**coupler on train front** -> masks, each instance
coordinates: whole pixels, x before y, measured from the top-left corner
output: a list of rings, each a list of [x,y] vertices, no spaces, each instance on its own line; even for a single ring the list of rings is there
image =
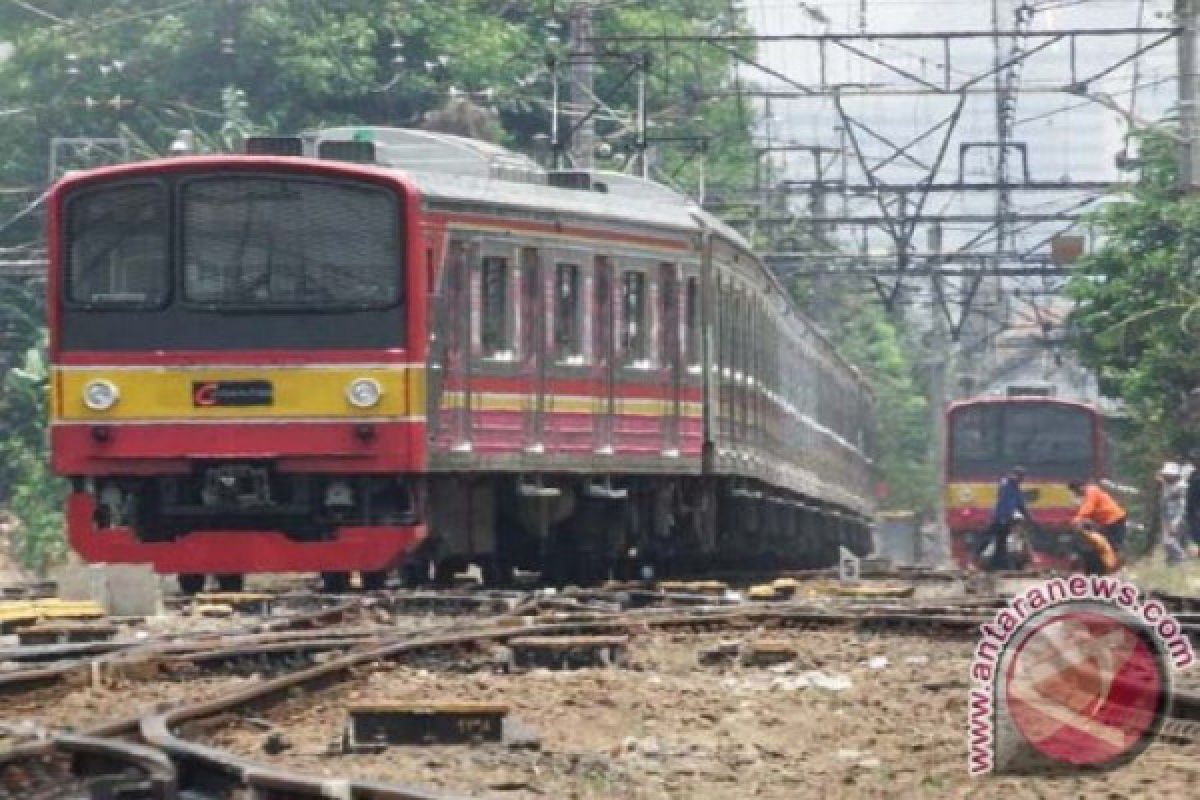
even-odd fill
[[[400,566],[425,537],[418,496],[411,482],[393,476],[280,474],[266,464],[202,464],[186,474],[75,479],[67,503],[67,528],[70,545],[88,562],[149,564],[159,573],[177,574],[185,592],[202,589],[205,576],[215,576],[221,589],[239,589],[244,573],[297,572],[321,573],[327,590],[345,590],[351,573],[359,572],[364,588],[378,588],[390,572]]]

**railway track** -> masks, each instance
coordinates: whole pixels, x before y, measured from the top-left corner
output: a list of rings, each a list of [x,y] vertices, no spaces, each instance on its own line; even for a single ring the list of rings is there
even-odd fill
[[[820,605],[798,602],[697,606],[692,596],[662,592],[653,605],[643,596],[632,600],[648,607],[629,609],[631,593],[616,590],[556,594],[470,596],[465,593],[412,593],[377,599],[379,606],[393,610],[422,608],[455,615],[426,630],[337,627],[351,608],[343,605],[341,617],[324,608],[306,620],[293,619],[287,628],[186,642],[157,642],[103,654],[90,662],[149,661],[169,673],[252,670],[260,679],[203,701],[179,703],[151,714],[110,719],[81,733],[40,732],[34,740],[0,754],[0,800],[90,798],[213,800],[232,797],[407,799],[449,797],[436,789],[340,778],[336,780],[282,768],[216,747],[196,738],[195,732],[232,715],[259,714],[299,693],[315,694],[356,678],[376,664],[453,663],[470,654],[530,637],[680,635],[835,629],[968,641],[1004,598],[982,597],[959,603],[901,600]],[[0,689],[25,690],[37,685],[37,670],[50,671],[57,680],[69,665],[55,664],[0,678]],[[1175,717],[1180,721],[1200,722],[1200,693],[1179,691],[1175,700]],[[1187,613],[1186,625],[1195,639],[1200,622]],[[86,656],[68,663],[77,672]],[[332,654],[321,664],[313,659],[318,653]]]

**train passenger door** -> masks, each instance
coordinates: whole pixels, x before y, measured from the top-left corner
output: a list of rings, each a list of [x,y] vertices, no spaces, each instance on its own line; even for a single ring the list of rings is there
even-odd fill
[[[434,384],[428,398],[435,407],[429,410],[431,419],[435,420],[433,436],[435,449],[461,451],[471,449],[470,398],[471,365],[470,265],[474,262],[479,251],[478,243],[453,236],[448,242],[442,279],[436,334],[442,340],[436,343]]]
[[[679,455],[682,378],[682,363],[680,299],[680,286],[678,268],[674,263],[662,263],[659,268],[660,333],[659,376],[663,387],[662,428],[663,437],[662,450],[663,455],[673,457]]]
[[[598,255],[594,257],[592,318],[593,324],[592,380],[594,449],[596,453],[611,453],[613,436],[615,355],[614,350],[614,310],[613,267],[611,259],[607,256]]]
[[[545,390],[546,386],[545,277],[539,251],[535,248],[523,248],[520,252],[521,288],[520,314],[518,319],[521,335],[519,350],[521,361],[521,380],[528,389],[524,394],[523,445],[527,454],[544,452],[544,421],[546,406]]]
[[[522,434],[524,413],[521,402],[513,403],[506,387],[518,379],[521,366],[518,350],[522,326],[519,311],[521,287],[518,274],[523,251],[507,238],[489,237],[482,241],[471,269],[471,349],[473,356],[469,378],[470,416],[473,451],[492,453],[510,451],[519,445]]]

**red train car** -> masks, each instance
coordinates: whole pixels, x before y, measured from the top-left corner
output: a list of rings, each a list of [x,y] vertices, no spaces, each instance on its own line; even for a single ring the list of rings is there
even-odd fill
[[[1028,474],[1022,486],[1034,524],[1029,533],[1031,566],[1065,567],[1069,562],[1076,541],[1070,525],[1076,505],[1065,484],[1072,479],[1097,481],[1110,476],[1103,418],[1096,408],[1086,404],[1043,397],[984,397],[950,405],[946,413],[945,508],[953,558],[963,568],[971,562],[973,549],[989,525],[1000,480],[1015,466],[1024,466]]]
[[[546,173],[521,156],[469,139],[394,129],[357,128],[251,141],[248,155],[186,157],[124,165],[70,176],[50,196],[53,466],[72,480],[68,519],[71,544],[88,560],[148,562],[196,589],[210,573],[235,586],[247,571],[321,571],[335,587],[356,570],[372,584],[403,563],[419,576],[438,564],[443,574],[474,560],[499,579],[517,565],[589,580],[628,561],[674,567],[714,560],[831,563],[841,542],[866,551],[872,398],[856,372],[840,360],[737,234],[664,187],[622,175]]]

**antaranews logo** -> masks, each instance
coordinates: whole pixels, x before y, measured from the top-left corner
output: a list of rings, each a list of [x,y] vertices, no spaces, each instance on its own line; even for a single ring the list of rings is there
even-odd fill
[[[1114,577],[1073,575],[1034,585],[1014,597],[982,630],[972,661],[968,721],[969,770],[972,775],[1046,769],[1114,767],[1136,757],[1160,731],[1169,714],[1173,670],[1187,670],[1196,660],[1186,632],[1159,600],[1143,595],[1136,586]]]

